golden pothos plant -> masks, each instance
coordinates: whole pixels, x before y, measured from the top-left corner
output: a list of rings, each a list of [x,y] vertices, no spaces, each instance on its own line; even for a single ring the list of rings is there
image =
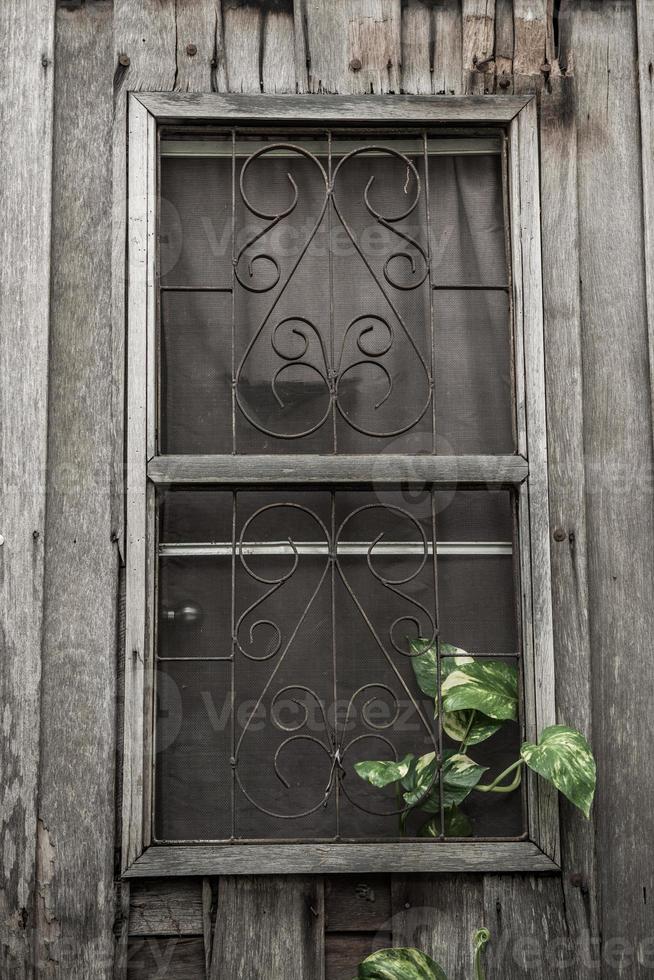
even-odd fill
[[[356,980],[448,980],[447,976],[440,965],[426,954],[411,948],[390,948],[376,951],[359,964]],[[474,972],[474,980],[485,980],[481,958],[483,950],[490,938],[488,929],[482,928],[476,931],[473,938]]]
[[[499,660],[473,658],[463,650],[446,643],[440,643],[440,672],[438,668],[436,646],[431,640],[412,640],[412,663],[418,685],[423,694],[434,699],[436,713],[442,710],[442,729],[457,747],[444,750],[440,759],[434,751],[421,755],[408,754],[401,760],[373,760],[356,763],[355,770],[361,778],[380,789],[395,785],[400,807],[400,832],[404,834],[408,815],[415,809],[427,815],[417,834],[426,837],[465,837],[472,835],[472,823],[461,806],[471,793],[512,793],[520,784],[523,767],[528,767],[551,783],[588,817],[597,781],[595,760],[586,739],[579,731],[560,724],[543,729],[537,743],[524,742],[515,761],[489,782],[481,782],[489,768],[476,763],[472,755],[475,746],[496,735],[506,723],[518,719],[518,672],[516,666]],[[441,791],[443,808],[443,825],[441,821]],[[440,700],[437,679],[440,673]]]

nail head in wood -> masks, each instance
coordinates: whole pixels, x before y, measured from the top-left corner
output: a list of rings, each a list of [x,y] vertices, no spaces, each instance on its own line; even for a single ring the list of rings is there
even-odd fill
[[[566,530],[560,527],[556,527],[553,532],[553,537],[555,541],[559,542],[563,542],[566,538]]]
[[[362,61],[358,58],[353,58],[349,64],[350,69],[354,72],[360,71],[362,67]]]
[[[187,55],[191,57],[195,56],[197,53],[197,46],[191,43],[187,45],[186,50]]]
[[[129,67],[130,63],[130,59],[128,55],[124,53],[119,55],[118,62],[123,67]]]

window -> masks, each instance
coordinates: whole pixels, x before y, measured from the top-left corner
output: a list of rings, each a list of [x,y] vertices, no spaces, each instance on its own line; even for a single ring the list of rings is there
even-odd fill
[[[479,748],[477,760],[495,774],[514,758],[518,742],[553,721],[553,697],[535,109],[528,99],[254,99],[133,95],[129,115],[127,644],[125,680],[124,862],[129,874],[342,870],[546,869],[557,861],[557,826],[552,795],[533,781],[485,806],[468,797],[466,835],[449,836],[442,789],[435,798],[435,839],[420,837],[424,816],[409,808],[394,787],[374,787],[357,773],[356,763],[451,753],[454,744],[417,677],[415,651],[436,650],[440,675],[450,644],[518,671],[520,695],[519,721]]]

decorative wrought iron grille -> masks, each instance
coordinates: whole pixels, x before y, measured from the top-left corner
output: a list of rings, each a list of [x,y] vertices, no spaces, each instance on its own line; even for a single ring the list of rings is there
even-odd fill
[[[506,166],[500,139],[435,138],[427,132],[360,135],[335,131],[272,140],[259,132],[234,130],[200,141],[162,140],[159,258],[159,451],[165,454],[268,454],[273,473],[277,454],[295,451],[299,462],[311,454],[509,454],[516,450],[506,209]],[[515,500],[508,490],[455,491],[428,485],[418,493],[376,482],[372,471],[367,484],[347,491],[331,485],[259,491],[243,486],[158,490],[157,673],[154,816],[154,841],[381,840],[416,835],[419,826],[395,788],[383,793],[356,776],[354,762],[433,752],[438,761],[449,743],[432,701],[419,692],[411,661],[416,637],[438,648],[444,639],[473,655],[520,663]],[[475,828],[476,839],[524,838],[523,808],[519,794],[495,804]],[[493,768],[514,752],[520,735],[517,727],[481,756]],[[444,835],[442,785],[438,810]]]

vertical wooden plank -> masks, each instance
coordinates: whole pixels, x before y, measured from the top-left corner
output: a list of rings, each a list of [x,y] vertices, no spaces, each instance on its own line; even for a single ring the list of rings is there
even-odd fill
[[[224,45],[228,87],[229,92],[255,94],[261,92],[261,69],[262,31],[264,16],[263,6],[256,4],[244,3],[240,0],[223,0]]]
[[[109,310],[111,274],[111,231],[110,226],[111,164],[106,149],[111,140],[112,6],[104,1],[72,11],[61,9],[57,12],[52,219],[52,259],[49,422],[41,722],[41,754],[37,867],[37,955],[40,968],[52,978],[110,977],[112,964],[114,904],[113,884],[114,844],[115,697],[117,562],[111,526],[112,459],[112,337]]]
[[[637,56],[639,92],[642,167],[643,203],[643,220],[645,251],[645,271],[650,373],[652,402],[654,406],[654,4],[649,0],[636,0],[637,34]]]
[[[435,94],[463,94],[462,54],[463,38],[462,14],[460,0],[445,0],[434,7],[434,55],[433,90]]]
[[[222,877],[219,882],[218,903],[211,968],[207,980],[267,980],[278,977],[288,980],[324,980],[324,899],[322,878],[305,876],[272,878]]]
[[[176,58],[177,74],[174,89],[181,91],[209,91],[213,88],[212,79],[218,63],[217,53],[218,49],[217,39],[219,26],[221,22],[221,0],[194,0],[194,3],[182,3],[177,5],[176,14]]]
[[[539,91],[543,82],[543,75],[541,69],[546,59],[548,13],[547,15],[548,0],[513,0],[514,10],[514,53],[513,57],[514,91],[519,94]]]
[[[491,933],[491,940],[485,952],[485,961],[488,976],[512,980],[527,978],[531,980],[572,980],[581,975],[584,964],[578,947],[569,932],[565,901],[559,877],[509,876],[486,876],[484,888],[484,924]],[[596,960],[589,976],[599,977],[598,964]]]
[[[514,43],[513,4],[512,0],[496,0],[495,47],[495,62],[497,82],[497,91],[501,94],[511,94],[513,90],[513,63]]]
[[[3,719],[1,742],[2,804],[0,808],[0,851],[3,855],[0,894],[0,974],[17,979],[30,976],[33,968],[34,898],[37,823],[37,776],[39,765],[39,739],[46,471],[53,88],[54,72],[54,7],[50,0],[32,0],[28,3],[0,4],[0,45],[4,69],[2,111],[2,199],[0,285],[0,374],[2,378],[0,421],[0,511],[2,515],[0,558],[1,696]]]
[[[392,921],[393,945],[414,947],[423,950],[442,965],[447,976],[456,977],[473,976],[472,949],[472,938],[476,929],[484,926],[484,877],[459,874],[453,875],[394,877],[392,887],[392,901],[394,913]]]
[[[550,568],[546,415],[544,361],[542,270],[537,112],[536,100],[532,99],[513,121],[510,130],[510,205],[515,322],[516,337],[523,342],[526,401],[524,420],[526,427],[518,442],[524,441],[530,468],[529,484],[522,487],[521,534],[527,534],[530,545],[529,569],[523,563],[523,592],[529,583],[524,609],[525,655],[524,659],[526,712],[536,725],[527,727],[528,738],[556,721]],[[531,836],[555,862],[560,859],[558,833],[558,798],[550,784],[531,778],[532,802],[530,809]],[[523,370],[520,357],[516,357],[516,376]],[[533,657],[527,653],[533,643]]]
[[[269,9],[265,14],[262,31],[262,60],[261,77],[262,91],[269,93],[294,93],[296,89],[295,44],[293,6],[290,2],[287,7]]]
[[[588,609],[587,541],[583,439],[581,304],[579,266],[579,220],[577,206],[577,130],[574,109],[574,77],[562,74],[556,63],[548,86],[542,91],[540,128],[544,310],[550,505],[553,618],[557,687],[557,721],[580,729],[593,744],[591,689],[591,654]],[[579,952],[578,975],[591,977],[592,973],[590,941],[598,936],[597,901],[593,819],[587,822],[577,810],[562,800],[562,880],[568,925]]]
[[[314,93],[365,94],[384,94],[400,91],[401,38],[400,33],[401,13],[400,0],[339,0],[326,4],[319,0],[304,0],[306,23],[306,52],[310,61],[309,90]]]
[[[570,52],[575,68],[575,107],[578,137],[578,172],[584,419],[593,702],[597,723],[593,735],[598,765],[598,796],[595,808],[601,889],[601,920],[606,973],[637,978],[648,975],[646,944],[654,929],[654,913],[650,899],[654,885],[654,814],[647,793],[624,789],[651,785],[654,770],[647,732],[654,692],[651,652],[654,618],[652,479],[652,430],[644,255],[642,177],[634,5],[620,0],[597,5],[587,1],[567,6]]]
[[[492,89],[494,73],[495,0],[462,0],[463,31],[462,40],[463,83],[465,94],[481,94]]]
[[[408,94],[425,95],[432,94],[432,85],[434,46],[434,19],[432,7],[421,0],[408,0],[402,9],[401,24],[402,91]]]

